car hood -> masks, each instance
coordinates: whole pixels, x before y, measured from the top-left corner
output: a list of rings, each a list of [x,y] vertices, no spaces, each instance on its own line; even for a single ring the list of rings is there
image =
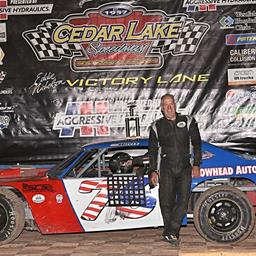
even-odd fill
[[[38,168],[27,166],[21,166],[23,167],[17,166],[16,166],[9,168],[0,170],[0,181],[3,180],[7,180],[14,181],[12,180],[37,179],[42,179],[47,178],[47,174],[48,168]]]

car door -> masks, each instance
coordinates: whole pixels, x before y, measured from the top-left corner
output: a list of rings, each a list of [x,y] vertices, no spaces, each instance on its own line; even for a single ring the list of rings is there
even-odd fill
[[[134,166],[135,170],[129,173],[113,173],[110,162],[115,154],[122,152],[133,154],[133,158],[137,156],[140,152],[136,148],[130,149],[106,149],[105,148],[90,151],[75,164],[67,175],[63,178],[63,182],[68,195],[77,217],[85,231],[112,230],[156,226],[162,226],[162,220],[158,200],[158,187],[151,189],[149,188],[147,175],[136,175],[136,171],[139,167]]]

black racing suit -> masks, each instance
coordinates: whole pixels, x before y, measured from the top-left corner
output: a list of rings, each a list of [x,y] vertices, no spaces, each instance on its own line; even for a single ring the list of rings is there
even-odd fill
[[[177,113],[175,121],[170,121],[163,117],[159,119],[151,125],[149,139],[149,160],[150,164],[149,171],[149,175],[154,171],[158,171],[160,176],[159,181],[159,194],[160,206],[164,224],[164,230],[163,235],[176,234],[174,235],[179,236],[180,227],[183,219],[187,211],[191,187],[192,173],[192,169],[190,161],[191,157],[190,148],[192,144],[193,152],[193,166],[200,166],[201,158],[201,139],[197,124],[193,117],[181,115]]]

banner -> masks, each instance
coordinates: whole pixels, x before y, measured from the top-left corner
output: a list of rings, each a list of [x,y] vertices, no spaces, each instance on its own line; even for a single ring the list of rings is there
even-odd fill
[[[196,0],[168,1],[164,0],[126,1],[71,0],[65,3],[51,0],[0,0],[0,136],[1,140],[0,163],[49,162],[61,159],[86,143],[125,137],[125,119],[130,113],[130,105],[134,105],[134,114],[139,117],[141,135],[147,137],[150,123],[161,116],[160,99],[164,93],[174,94],[179,112],[193,115],[198,123],[202,139],[214,144],[245,153],[256,154],[256,11],[252,9],[256,5],[256,0]]]

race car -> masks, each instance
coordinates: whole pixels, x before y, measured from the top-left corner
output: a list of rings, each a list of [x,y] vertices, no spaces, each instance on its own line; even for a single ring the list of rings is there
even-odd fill
[[[23,230],[37,230],[43,234],[69,233],[128,229],[152,227],[159,227],[163,225],[158,198],[158,186],[151,189],[147,173],[148,169],[148,139],[144,138],[108,141],[100,143],[87,144],[66,159],[50,168],[27,166],[16,166],[0,170],[0,245],[10,242],[17,238]],[[244,158],[233,153],[208,143],[202,142],[203,159],[200,171],[201,178],[193,178],[191,188],[191,195],[188,213],[182,222],[185,226],[191,217],[194,222],[195,226],[201,236],[210,241],[225,243],[237,242],[246,238],[252,230],[255,222],[256,190],[256,160]]]

